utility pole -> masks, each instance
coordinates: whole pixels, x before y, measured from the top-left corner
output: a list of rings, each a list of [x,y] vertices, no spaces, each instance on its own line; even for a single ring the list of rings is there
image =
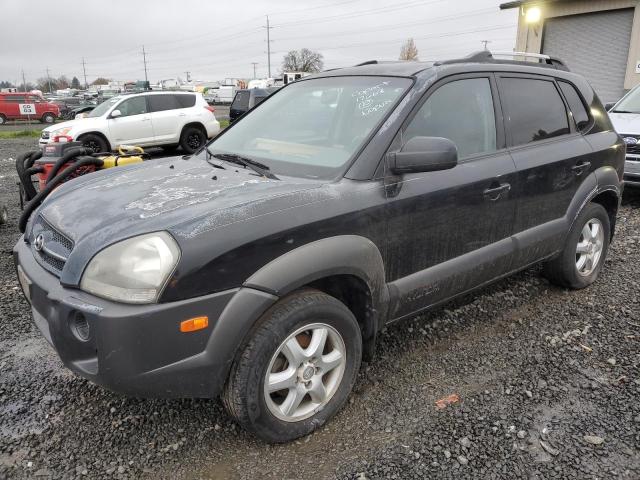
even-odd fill
[[[491,41],[487,40],[481,40],[482,45],[483,43],[484,49],[484,50],[488,50],[487,45],[488,43],[492,43]]]
[[[27,91],[26,87],[26,83],[24,71],[22,68],[22,73],[23,87],[23,91],[25,92]]]
[[[188,71],[183,72],[186,74],[187,83],[190,83],[191,81],[191,73],[192,72]]]
[[[145,81],[148,82],[147,64],[146,59],[146,54],[145,49],[143,44],[142,49],[143,59],[144,63],[145,77]]]
[[[49,93],[53,93],[52,88],[50,75],[48,67],[46,69],[48,83],[49,89]]]
[[[88,85],[86,73],[86,69],[84,57],[83,56],[82,61],[83,72],[85,83],[85,90],[89,89],[88,88]]]
[[[256,79],[256,67],[258,63],[256,62],[251,62],[253,66],[253,79]]]
[[[262,28],[266,28],[267,36],[267,44],[268,66],[268,78],[271,78],[271,55],[270,42],[271,44],[270,35],[270,30],[274,28],[270,26],[268,16],[266,16],[266,27]]]

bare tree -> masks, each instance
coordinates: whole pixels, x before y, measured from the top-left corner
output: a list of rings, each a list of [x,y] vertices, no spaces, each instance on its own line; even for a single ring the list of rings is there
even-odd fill
[[[65,75],[62,75],[55,80],[56,88],[59,89],[64,89],[69,88],[70,84],[69,80],[68,79]]]
[[[109,80],[105,78],[101,77],[97,77],[91,84],[92,85],[107,85],[109,84]]]
[[[306,48],[304,48],[298,51],[294,50],[289,51],[284,57],[282,65],[283,71],[293,71],[314,73],[322,70],[324,66],[323,55],[317,52],[314,52]]]
[[[402,46],[399,58],[401,60],[418,61],[418,50],[416,46],[413,38],[409,38]]]

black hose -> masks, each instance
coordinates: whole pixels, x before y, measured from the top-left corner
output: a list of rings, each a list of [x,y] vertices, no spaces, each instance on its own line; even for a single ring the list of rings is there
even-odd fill
[[[38,150],[39,151],[32,151],[19,155],[16,160],[16,168],[19,179],[22,185],[26,200],[28,201],[32,199],[36,196],[37,192],[31,180],[31,176],[25,172],[32,167],[33,163],[42,156],[42,151]]]
[[[92,150],[84,147],[72,147],[65,151],[63,155],[57,160],[48,174],[45,183],[48,184],[57,174],[64,164],[68,163],[72,158],[77,157],[81,155],[90,155],[92,152]]]
[[[24,233],[29,217],[33,212],[52,191],[79,168],[90,165],[94,165],[98,167],[102,166],[104,162],[99,159],[85,156],[85,157],[80,158],[72,165],[66,168],[58,175],[54,178],[30,201],[26,205],[19,219],[18,226],[21,233]]]

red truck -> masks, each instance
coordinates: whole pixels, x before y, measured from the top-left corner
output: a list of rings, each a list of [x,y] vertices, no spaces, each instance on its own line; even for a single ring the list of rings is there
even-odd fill
[[[60,113],[59,107],[55,104],[47,101],[39,95],[31,93],[20,92],[16,93],[0,93],[0,126],[10,120],[32,119],[38,120],[44,123],[53,123]]]

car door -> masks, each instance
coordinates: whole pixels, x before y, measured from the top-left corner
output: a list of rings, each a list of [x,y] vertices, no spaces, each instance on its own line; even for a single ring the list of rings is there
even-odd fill
[[[177,143],[183,126],[186,122],[187,112],[186,108],[191,107],[195,104],[195,95],[180,94],[153,94],[149,96],[149,102],[156,143],[158,144]]]
[[[557,251],[562,246],[562,242],[569,227],[566,215],[570,204],[583,181],[593,182],[595,188],[595,180],[588,175],[595,168],[591,161],[592,148],[577,129],[554,78],[542,76],[499,74],[498,85],[504,108],[508,147],[517,169],[517,193],[518,199],[516,219],[514,227],[519,246],[518,263],[522,266],[535,262]]]
[[[119,110],[121,115],[116,118],[108,117],[108,127],[110,135],[110,141],[113,147],[125,144],[133,144],[142,146],[152,144],[154,140],[154,133],[148,106],[146,95],[127,98],[118,104],[113,111]]]
[[[392,318],[403,317],[477,286],[509,271],[514,247],[510,237],[513,232],[515,201],[512,193],[515,181],[515,166],[505,146],[501,111],[493,74],[486,73],[451,77],[435,85],[411,115],[390,150],[397,150],[413,136],[445,137],[457,145],[459,160],[457,166],[449,170],[386,176],[389,217],[387,277],[395,304],[391,306]]]

